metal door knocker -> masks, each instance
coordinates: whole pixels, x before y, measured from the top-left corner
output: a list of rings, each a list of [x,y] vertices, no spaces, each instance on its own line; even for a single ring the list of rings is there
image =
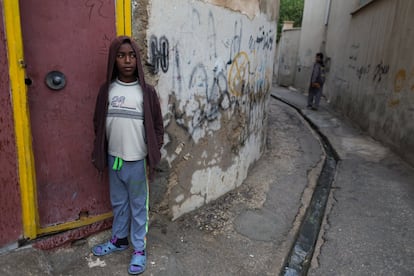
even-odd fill
[[[64,88],[66,84],[66,80],[65,76],[62,72],[58,71],[50,71],[46,76],[45,81],[48,87],[53,90],[60,90]]]

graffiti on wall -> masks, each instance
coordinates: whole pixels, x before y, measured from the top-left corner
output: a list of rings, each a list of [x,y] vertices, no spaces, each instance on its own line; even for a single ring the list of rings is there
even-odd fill
[[[241,96],[245,89],[246,84],[247,84],[250,71],[250,62],[248,56],[245,52],[239,52],[232,61],[228,76],[228,83],[231,94],[237,96]]]
[[[98,16],[104,18],[108,18],[111,16],[108,16],[103,13],[104,7],[103,7],[105,4],[103,0],[84,0],[84,6],[89,9],[88,13],[89,21],[91,21],[93,17],[94,16]],[[110,2],[107,4],[111,4]]]
[[[360,46],[359,44],[352,44],[350,48],[349,62],[348,67],[354,70],[355,68],[356,70],[356,63],[358,60],[358,54]]]
[[[151,36],[149,50],[150,48],[150,63],[153,73],[156,74],[158,73],[160,68],[164,73],[168,71],[169,67],[169,43],[168,39],[164,36],[163,36],[159,39],[155,36]]]
[[[381,82],[381,81],[385,75],[387,75],[389,71],[389,65],[383,64],[382,60],[380,63],[375,66],[374,71],[373,81],[378,83]]]
[[[217,58],[217,43],[216,45],[217,39],[216,27],[215,25],[214,16],[212,12],[210,10],[209,14],[208,23],[208,30],[207,37],[208,45],[208,49],[210,49],[210,52],[209,59],[212,60]]]
[[[181,75],[181,60],[179,47],[177,44],[174,48],[176,58],[172,66],[177,71],[173,73],[173,86],[179,90],[173,92],[177,99],[173,111],[177,124],[185,129],[195,141],[205,135],[208,123],[214,123],[215,120],[220,118],[220,111],[228,110],[235,99],[229,95],[227,78],[223,67],[216,65],[212,71],[209,71],[203,63],[200,62],[193,66],[187,85],[184,78]],[[186,88],[184,93],[182,90]]]
[[[366,65],[360,66],[356,68],[356,74],[359,80],[361,80],[362,76],[363,78],[364,76],[369,74],[371,69],[371,64]]]
[[[258,48],[272,50],[275,34],[273,34],[272,29],[267,30],[266,31],[264,26],[259,27],[259,34],[257,35],[251,35],[250,37],[249,44],[249,48],[252,52],[253,51]]]
[[[388,106],[393,108],[399,106],[402,102],[409,103],[409,104],[414,102],[414,97],[406,92],[414,92],[414,69],[410,70],[403,68],[396,70],[394,76],[389,76],[391,72],[390,65],[381,60],[376,64],[358,64],[359,44],[351,44],[350,51],[348,68],[355,71],[356,76],[360,81],[363,80],[371,81],[375,86],[380,84],[384,87],[387,87],[390,82],[389,88],[392,88],[392,93],[388,95]],[[385,80],[387,81],[383,84],[381,84]]]
[[[258,35],[253,36],[253,35],[250,36],[249,45],[250,55],[254,57],[252,66],[254,69],[254,74],[252,79],[252,83],[254,86],[254,91],[258,91],[267,90],[270,85],[270,80],[269,75],[267,71],[267,60],[271,59],[268,54],[272,51],[274,40],[276,34],[270,29],[266,30],[265,26],[260,26]]]
[[[353,43],[350,48],[350,54],[348,58],[349,61],[348,66],[349,70],[355,71],[356,77],[357,75],[358,80],[362,80],[366,76],[372,75],[372,81],[375,83],[381,83],[388,74],[390,70],[390,66],[382,61],[382,60],[378,63],[374,65],[368,64],[358,64],[358,59],[360,46],[359,43]]]
[[[230,39],[226,40],[225,45],[229,50],[229,59],[227,63],[227,64],[231,64],[233,60],[234,57],[239,53],[241,49],[242,31],[242,21],[235,21],[234,26],[234,33],[233,35]]]
[[[206,13],[193,8],[191,12],[191,19],[188,26],[192,30],[187,32],[185,39],[190,39],[195,44],[184,49],[181,43],[182,37],[177,37],[170,35],[150,36],[149,55],[149,61],[155,73],[164,73],[171,77],[172,98],[173,108],[170,103],[171,112],[177,124],[187,131],[192,139],[196,142],[211,131],[220,129],[220,119],[223,115],[228,118],[237,113],[246,117],[247,126],[244,127],[248,132],[241,135],[242,140],[249,136],[249,132],[259,130],[261,126],[265,101],[271,82],[272,72],[268,69],[272,67],[275,30],[261,25],[255,32],[247,34],[246,49],[242,50],[243,25],[240,19],[234,21],[232,34],[227,38],[218,31],[214,14],[210,11]],[[171,46],[170,41],[174,42]],[[200,45],[204,47],[196,47]]]

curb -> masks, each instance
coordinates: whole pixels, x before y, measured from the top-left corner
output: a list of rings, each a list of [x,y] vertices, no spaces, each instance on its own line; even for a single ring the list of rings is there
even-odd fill
[[[316,244],[325,212],[326,207],[330,192],[332,182],[334,181],[337,163],[340,159],[339,156],[332,146],[327,138],[319,129],[302,111],[299,107],[282,98],[271,94],[272,97],[286,104],[296,110],[306,121],[310,126],[318,135],[322,144],[326,157],[309,205],[300,226],[284,265],[280,275],[286,276],[297,275],[306,275],[311,263]]]

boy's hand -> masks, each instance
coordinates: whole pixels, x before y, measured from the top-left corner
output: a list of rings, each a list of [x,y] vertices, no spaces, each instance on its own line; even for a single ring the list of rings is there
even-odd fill
[[[312,83],[312,87],[315,88],[320,88],[321,87],[319,83],[315,82],[316,83]]]

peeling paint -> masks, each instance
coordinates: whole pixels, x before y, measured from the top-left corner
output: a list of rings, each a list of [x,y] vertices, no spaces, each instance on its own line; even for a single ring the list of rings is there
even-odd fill
[[[260,12],[260,5],[259,7],[260,1],[258,0],[201,0],[204,1],[204,2],[219,6],[230,9],[234,11],[237,11],[248,16],[251,20],[252,19]]]
[[[104,267],[106,266],[106,262],[104,260],[100,260],[99,256],[96,260],[95,259],[94,261],[92,256],[88,256],[84,258],[86,259],[86,260],[89,268],[100,267]]]
[[[32,247],[44,250],[48,250],[59,247],[65,245],[103,230],[108,229],[112,226],[112,218],[111,218],[85,226],[54,235],[48,237],[41,240],[36,241]]]
[[[148,6],[148,27],[146,39],[148,41],[147,56],[152,73],[152,78],[157,80],[156,88],[159,94],[168,139],[163,148],[163,158],[168,164],[169,174],[165,197],[158,209],[165,210],[174,218],[201,206],[240,185],[246,176],[249,166],[263,153],[266,133],[266,112],[273,72],[273,62],[275,50],[276,23],[260,12],[258,1],[240,2],[236,5],[236,1],[221,2],[226,8],[201,1],[171,0],[167,6],[163,0],[152,0]],[[229,10],[229,6],[251,12],[255,19],[250,19],[242,14]],[[171,32],[172,25],[177,31]]]
[[[231,162],[232,165],[224,170],[219,166],[207,166],[199,170],[195,170],[192,174],[191,179],[191,188],[188,196],[184,197],[180,193],[178,197],[180,201],[175,200],[177,204],[173,204],[171,210],[173,219],[177,218],[183,214],[201,206],[213,200],[237,187],[241,185],[247,174],[250,165],[260,158],[261,150],[257,148],[246,148],[245,146],[239,156],[235,157]],[[248,144],[255,144],[258,148],[260,143],[252,143],[254,142]]]

